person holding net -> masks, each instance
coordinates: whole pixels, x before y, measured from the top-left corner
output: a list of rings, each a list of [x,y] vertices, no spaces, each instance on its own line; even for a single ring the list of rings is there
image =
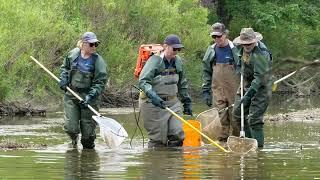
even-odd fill
[[[243,103],[244,109],[244,131],[246,137],[256,139],[259,147],[264,147],[264,132],[263,127],[264,123],[263,118],[265,112],[268,106],[272,93],[271,89],[272,85],[272,75],[271,71],[272,65],[272,57],[270,52],[264,44],[260,40],[262,39],[262,35],[251,28],[242,28],[240,35],[232,41],[236,44],[237,54],[236,52],[237,71],[240,72],[243,77],[243,86],[238,88],[237,94],[235,100],[233,112],[233,119],[232,126],[233,130],[232,134],[235,136],[239,136],[240,131],[241,111],[241,103]],[[243,88],[244,95],[241,99],[240,93],[242,88]]]
[[[100,104],[100,97],[104,90],[106,82],[108,78],[107,67],[105,60],[95,51],[100,42],[94,32],[85,32],[78,42],[77,47],[70,51],[64,59],[63,63],[60,68],[60,78],[59,85],[61,89],[65,91],[64,98],[64,110],[65,112],[64,117],[65,121],[64,126],[64,130],[69,136],[71,140],[70,147],[76,149],[79,137],[79,133],[81,133],[81,143],[84,149],[92,149],[95,147],[96,131],[95,133],[96,126],[96,122],[91,118],[94,113],[89,110],[88,105],[92,106],[94,109],[98,109],[98,105]],[[79,94],[84,101],[79,101],[71,92],[67,91],[67,87],[69,87],[78,94]]]
[[[203,98],[206,104],[210,107],[213,105],[219,109],[222,109],[230,106],[234,103],[234,99],[236,92],[238,82],[235,71],[235,65],[233,49],[234,47],[233,43],[228,39],[228,34],[229,32],[226,28],[224,24],[217,22],[212,25],[211,33],[210,34],[214,42],[215,43],[208,47],[202,62],[203,66],[202,80],[203,80],[202,88],[202,92]],[[218,140],[221,142],[226,142],[228,137],[229,137],[231,124],[230,126],[232,115],[232,108],[222,112],[219,114],[220,119],[221,127],[220,133],[218,133]]]

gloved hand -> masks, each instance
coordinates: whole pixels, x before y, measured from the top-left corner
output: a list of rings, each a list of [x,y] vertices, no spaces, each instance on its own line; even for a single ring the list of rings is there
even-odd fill
[[[252,88],[250,87],[246,93],[245,94],[240,101],[240,103],[243,103],[245,107],[246,106],[249,106],[251,102],[252,97],[256,94],[256,91]]]
[[[80,101],[80,104],[81,108],[87,108],[90,103],[92,103],[92,99],[93,100],[91,96],[89,95],[87,95],[84,100]]]
[[[151,99],[152,100],[152,104],[163,109],[165,109],[164,102],[164,100],[159,97],[154,91],[151,90],[146,92],[147,97]]]
[[[59,85],[60,89],[65,90],[63,91],[67,91],[67,88],[66,90],[68,83],[69,82],[65,79],[61,79],[59,82]]]
[[[183,114],[188,115],[189,115],[193,116],[192,111],[192,107],[191,103],[184,103],[183,108],[184,106],[184,109]]]
[[[211,93],[207,91],[203,91],[202,95],[203,97],[204,102],[210,107],[212,106],[212,98]]]

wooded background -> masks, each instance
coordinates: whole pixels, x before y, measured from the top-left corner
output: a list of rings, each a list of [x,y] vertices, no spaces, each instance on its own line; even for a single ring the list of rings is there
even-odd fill
[[[209,35],[211,25],[215,22],[219,21],[224,23],[230,31],[230,39],[232,40],[239,35],[241,28],[250,26],[263,35],[263,41],[273,53],[275,76],[280,76],[302,67],[306,63],[311,62],[320,57],[320,0],[181,0],[62,0],[49,0],[45,1],[31,0],[0,0],[0,76],[0,101],[27,101],[35,100],[39,103],[46,103],[52,98],[61,98],[61,91],[58,87],[57,82],[50,77],[29,58],[31,55],[35,57],[58,76],[60,67],[67,52],[75,47],[82,34],[87,31],[92,31],[96,33],[101,43],[97,49],[107,62],[110,74],[109,91],[119,91],[127,89],[133,84],[137,83],[133,76],[139,45],[149,43],[162,43],[166,35],[174,33],[180,36],[185,47],[181,54],[184,59],[191,90],[199,93],[201,89],[201,74],[202,66],[201,61],[207,47],[213,41]],[[303,77],[308,78],[319,70],[313,70],[292,80],[294,85],[301,81]],[[307,85],[313,88],[317,84],[315,79]]]

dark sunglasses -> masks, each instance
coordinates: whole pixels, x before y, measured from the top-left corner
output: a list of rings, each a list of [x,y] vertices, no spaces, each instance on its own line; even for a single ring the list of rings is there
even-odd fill
[[[219,35],[212,35],[213,40],[214,39],[223,37],[221,36],[223,35],[217,36]]]
[[[90,48],[91,47],[96,46],[94,47],[98,47],[99,43],[97,42],[93,43],[89,43]]]
[[[173,51],[181,51],[181,48],[173,48]]]
[[[244,46],[250,46],[254,43],[249,43],[251,44],[241,44]]]

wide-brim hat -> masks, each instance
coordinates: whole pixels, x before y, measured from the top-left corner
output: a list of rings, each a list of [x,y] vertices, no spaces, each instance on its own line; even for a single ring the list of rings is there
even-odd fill
[[[239,36],[233,40],[233,43],[236,44],[250,44],[254,43],[263,39],[263,36],[258,32],[253,32],[255,31],[251,28],[242,28],[240,34],[240,36]]]

